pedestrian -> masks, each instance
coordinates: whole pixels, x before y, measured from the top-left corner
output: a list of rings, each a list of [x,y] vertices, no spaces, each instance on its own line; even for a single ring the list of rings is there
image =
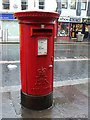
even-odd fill
[[[90,40],[90,24],[88,27],[88,35],[87,40]]]

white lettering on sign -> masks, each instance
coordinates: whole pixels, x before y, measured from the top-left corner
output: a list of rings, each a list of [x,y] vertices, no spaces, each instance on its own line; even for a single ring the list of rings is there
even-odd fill
[[[38,39],[38,55],[47,55],[47,39]]]

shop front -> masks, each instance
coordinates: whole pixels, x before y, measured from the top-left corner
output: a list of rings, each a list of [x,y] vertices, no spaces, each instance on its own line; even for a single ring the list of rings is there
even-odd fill
[[[82,18],[77,18],[73,17],[75,18],[70,18],[71,26],[71,30],[72,28],[71,34],[72,38],[76,38],[77,36],[77,34],[79,34],[83,33],[83,27]]]
[[[13,14],[9,14],[4,13],[0,14],[1,23],[1,27],[2,39],[1,41],[5,42],[10,41],[19,41],[19,29],[18,20],[13,17]]]
[[[88,27],[90,24],[90,19],[88,18],[83,18],[83,19],[79,21],[79,23],[74,22],[74,24],[72,21],[72,38],[76,38],[77,36],[75,35],[79,33],[84,34],[84,38],[87,38],[88,36],[88,31],[89,33],[88,28]]]
[[[69,39],[70,35],[70,24],[68,16],[67,18],[65,17],[60,17],[58,20],[58,25],[57,23],[58,27],[57,32],[57,37],[60,39]]]
[[[83,33],[83,24],[81,23],[72,23],[72,38],[76,38],[77,36],[75,35]]]
[[[83,28],[84,37],[85,39],[86,37],[87,39],[89,30],[90,22],[90,18],[84,18],[82,19],[83,25],[84,30]]]
[[[84,32],[83,31],[83,26],[82,19],[77,17],[64,17],[60,16],[57,23],[57,37],[60,39],[67,39],[76,38],[76,34]]]
[[[57,38],[60,39],[72,39],[70,38],[74,39],[72,38],[77,38],[77,34],[84,34],[84,38],[87,38],[89,30],[88,32],[88,26],[90,26],[90,18],[86,18],[76,17],[64,17],[60,16],[56,23],[56,27],[57,26],[55,30],[56,32],[57,30],[56,34],[57,32]]]

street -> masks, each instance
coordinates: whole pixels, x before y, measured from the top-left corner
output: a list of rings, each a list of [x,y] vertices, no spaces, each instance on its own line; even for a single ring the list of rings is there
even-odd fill
[[[81,79],[88,78],[88,53],[89,45],[87,44],[55,44],[55,48],[54,49],[55,53],[54,64],[54,81],[65,81],[70,80]],[[0,66],[2,66],[2,86],[11,86],[20,85],[20,62],[19,44],[2,44],[4,45],[0,45],[0,49],[2,49],[2,57],[0,61],[1,61]],[[10,68],[9,66],[12,65],[16,65],[15,68]]]

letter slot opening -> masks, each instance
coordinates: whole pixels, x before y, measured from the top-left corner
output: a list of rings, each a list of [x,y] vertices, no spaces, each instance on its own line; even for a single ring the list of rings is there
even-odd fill
[[[52,29],[33,29],[33,35],[40,34],[38,35],[43,34],[52,34]]]
[[[33,33],[52,33],[52,29],[33,29]]]

